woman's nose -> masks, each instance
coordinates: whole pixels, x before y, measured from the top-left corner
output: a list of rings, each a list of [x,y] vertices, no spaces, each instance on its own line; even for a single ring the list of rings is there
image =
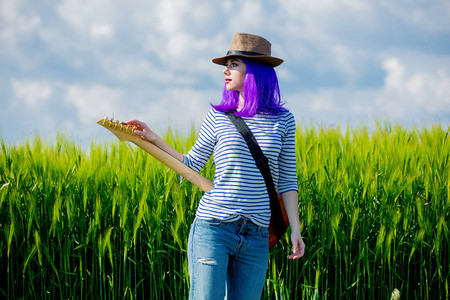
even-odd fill
[[[225,67],[223,71],[224,75],[228,75],[230,72],[228,68],[229,67]]]

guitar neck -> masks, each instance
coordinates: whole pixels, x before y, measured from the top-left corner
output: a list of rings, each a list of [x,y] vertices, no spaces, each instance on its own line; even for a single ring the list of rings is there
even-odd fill
[[[184,164],[169,154],[148,141],[141,138],[133,133],[133,130],[126,126],[117,122],[113,122],[106,119],[102,119],[96,122],[111,131],[120,141],[128,141],[133,143],[145,151],[170,168],[187,180],[189,181],[205,192],[209,192],[213,187],[213,183],[208,179]]]
[[[192,183],[205,192],[209,192],[213,187],[213,183],[209,180],[200,174],[190,168],[166,152],[162,150],[153,144],[140,138],[138,138],[132,142],[154,157],[167,166],[173,170],[184,178]]]

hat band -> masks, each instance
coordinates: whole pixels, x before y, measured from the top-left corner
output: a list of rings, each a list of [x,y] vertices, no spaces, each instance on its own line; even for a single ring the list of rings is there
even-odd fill
[[[234,55],[232,54],[241,55],[256,56],[260,56],[265,54],[255,52],[247,51],[233,50],[229,50],[226,55]]]

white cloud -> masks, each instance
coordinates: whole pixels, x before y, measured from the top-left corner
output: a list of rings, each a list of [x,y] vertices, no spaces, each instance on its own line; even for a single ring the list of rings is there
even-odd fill
[[[90,30],[91,35],[96,38],[109,38],[113,37],[114,33],[114,30],[112,26],[108,24],[100,24],[94,23],[96,24],[92,24]]]
[[[403,65],[397,60],[399,59],[391,58],[385,60],[382,65],[387,74],[385,78],[385,89],[390,90],[398,90],[402,89],[405,73],[405,69]]]
[[[337,36],[335,34],[338,29],[357,23],[359,27],[373,25],[373,8],[371,3],[366,1],[342,0],[344,1],[322,0],[317,1],[299,0],[280,0],[276,2],[279,5],[283,26],[278,29],[285,32],[285,36],[302,40],[312,40],[322,44],[329,44],[330,41],[336,41]]]
[[[74,108],[75,112],[78,117],[78,121],[86,125],[90,125],[94,121],[102,117],[106,114],[110,116],[114,113],[118,114],[123,111],[127,111],[125,99],[121,91],[119,90],[99,85],[95,85],[87,87],[76,85],[67,86],[66,103]]]
[[[330,45],[326,55],[324,55],[322,60],[316,61],[316,70],[324,74],[331,71],[335,72],[345,77],[348,85],[352,85],[355,81],[359,80],[363,73],[367,70],[366,66],[367,62],[373,59],[372,54],[360,49],[340,44]]]
[[[18,50],[18,46],[22,41],[30,39],[40,26],[42,22],[40,17],[28,9],[25,14],[23,3],[22,1],[12,0],[2,0],[0,3],[0,43],[2,46],[0,53],[8,49],[10,55],[14,55],[14,52]]]
[[[382,119],[401,122],[407,124],[412,122],[428,120],[438,120],[440,115],[450,115],[450,75],[448,67],[436,65],[434,70],[428,66],[426,70],[420,68],[411,62],[405,62],[398,58],[388,58],[382,63],[382,67],[386,71],[384,85],[378,89],[330,88],[288,95],[289,104],[299,117],[322,122],[368,121]],[[433,60],[428,62],[431,64]]]
[[[270,19],[265,10],[263,4],[259,1],[242,1],[239,8],[230,12],[230,15],[236,15],[233,22],[229,24],[232,30],[236,32],[244,31],[242,29],[243,28],[247,29],[245,31],[254,32],[256,33],[260,30],[265,27],[265,24],[270,23]]]
[[[193,0],[189,1],[177,0],[163,0],[155,2],[155,7],[151,13],[138,14],[137,20],[133,21],[137,23],[139,30],[144,38],[142,41],[144,49],[150,52],[152,56],[173,70],[194,70],[199,69],[199,62],[204,61],[206,55],[210,55],[212,47],[215,47],[216,36],[217,32],[212,35],[207,33],[217,27],[215,16],[217,12],[216,8],[208,2]]]
[[[157,68],[151,65],[151,61],[140,58],[134,58],[118,60],[113,57],[108,58],[104,58],[101,63],[102,67],[108,74],[112,78],[114,78],[124,82],[128,82],[137,80],[141,80],[145,79],[150,81],[153,77],[156,80],[160,78],[162,80],[166,80],[170,77],[170,73],[166,70],[157,70]]]
[[[311,95],[309,96],[313,98],[309,105],[309,109],[313,112],[322,112],[320,113],[332,112],[336,113],[339,109],[339,106],[333,98],[332,92],[323,90],[319,92]]]
[[[206,90],[198,91],[186,88],[173,88],[157,96],[158,101],[142,101],[133,104],[133,109],[135,113],[133,117],[138,117],[145,121],[148,121],[158,127],[173,126],[177,128],[190,128],[191,121],[199,125],[210,108],[210,102],[216,103],[215,99],[221,94],[216,90]]]
[[[108,0],[63,0],[56,8],[56,10],[62,19],[72,26],[79,34],[92,34],[96,38],[96,31],[104,32],[108,30],[108,34],[112,34],[112,25],[118,20],[120,12],[118,5],[112,5]]]
[[[21,80],[15,79],[11,81],[11,85],[13,92],[14,98],[24,104],[29,108],[35,108],[44,102],[50,101],[49,100],[52,95],[53,89],[51,83],[43,80],[39,81],[27,80]]]
[[[386,71],[385,84],[384,89],[377,99],[377,104],[381,107],[386,107],[393,116],[405,118],[412,112],[419,114],[437,114],[446,113],[450,114],[450,75],[447,68],[438,66],[432,71],[414,70],[410,67],[406,66],[397,58],[389,58],[383,63],[383,67]]]
[[[418,28],[437,33],[449,33],[450,29],[450,18],[448,17],[450,13],[450,2],[446,1],[413,1],[403,0],[397,1],[383,0],[379,2],[381,9],[385,10],[402,20],[406,23],[411,24]]]
[[[163,0],[165,1],[160,1],[156,4],[157,20],[156,29],[163,34],[170,35],[176,34],[183,30],[185,15],[189,13],[189,11],[194,11],[190,5],[190,1],[180,0]]]

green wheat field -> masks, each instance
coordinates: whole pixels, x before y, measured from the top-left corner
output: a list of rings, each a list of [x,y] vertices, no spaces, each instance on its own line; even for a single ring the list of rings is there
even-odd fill
[[[105,143],[92,142],[89,149],[84,149],[60,133],[51,141],[36,136],[19,144],[9,144],[1,140],[0,165],[0,298],[19,299],[186,299],[189,291],[188,268],[186,251],[189,228],[202,192],[137,147],[113,139]],[[286,259],[289,250],[288,235],[272,250],[262,299],[449,299],[450,235],[450,146],[449,127],[438,126],[405,128],[399,125],[377,123],[373,129],[305,126],[299,125],[296,136],[301,230],[307,247],[305,257],[295,262]],[[169,130],[163,134],[168,143],[184,154],[196,140],[197,129],[193,128],[189,134],[181,134]],[[214,167],[211,160],[201,173],[212,180]]]

